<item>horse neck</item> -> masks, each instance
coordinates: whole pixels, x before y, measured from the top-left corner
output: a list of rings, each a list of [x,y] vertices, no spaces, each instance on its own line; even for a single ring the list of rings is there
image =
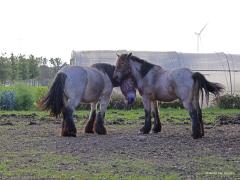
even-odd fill
[[[114,88],[115,87],[119,87],[120,86],[120,82],[119,84],[114,78],[113,80],[113,75],[115,68],[115,66],[113,66],[109,67],[106,71],[106,69],[104,69],[105,72],[108,76]]]
[[[137,82],[138,87],[139,89],[142,83],[142,79],[141,72],[140,74],[142,64],[138,62],[130,60],[130,62],[131,72],[133,76]]]
[[[109,64],[103,63],[97,63],[91,66],[96,68],[97,68],[97,69],[102,71],[107,74],[113,86],[113,87],[117,87],[121,85],[117,82],[117,81],[113,79],[113,75],[115,68],[115,66]]]
[[[108,69],[104,69],[105,72],[108,76],[114,88],[115,87],[119,87],[120,85],[114,78],[113,80],[113,75],[115,68],[115,66],[110,65],[106,68]]]

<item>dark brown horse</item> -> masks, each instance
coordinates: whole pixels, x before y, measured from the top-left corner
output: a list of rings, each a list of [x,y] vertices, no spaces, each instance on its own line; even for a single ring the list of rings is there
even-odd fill
[[[156,133],[161,131],[161,124],[159,119],[158,110],[158,106],[157,101],[163,101],[167,102],[172,101],[178,98],[182,101],[183,105],[189,112],[190,117],[192,121],[192,138],[200,138],[204,136],[204,130],[202,118],[202,112],[199,103],[199,92],[203,92],[204,89],[208,102],[209,94],[210,92],[216,96],[223,90],[223,86],[220,84],[207,81],[205,77],[201,73],[197,72],[193,73],[190,69],[182,68],[167,70],[159,66],[150,63],[135,56],[131,54],[126,54],[118,55],[118,57],[114,74],[114,78],[119,81],[130,75],[134,77],[137,83],[137,86],[142,97],[142,101],[144,106],[145,112],[145,124],[140,130],[141,133],[149,133],[151,129],[151,110],[154,117],[154,126],[152,130]]]
[[[129,103],[130,104],[134,102],[136,97],[136,92],[134,83],[127,83],[129,81],[133,81],[131,77],[127,78],[120,83],[114,80],[113,79],[113,74],[116,67],[109,64],[101,63],[92,65],[92,67],[70,66],[66,66],[61,69],[57,74],[48,93],[42,100],[39,105],[44,110],[49,110],[51,114],[57,117],[62,113],[63,114],[62,131],[62,136],[76,136],[76,128],[73,119],[73,112],[80,103],[84,103],[91,104],[91,111],[88,122],[85,128],[85,133],[91,133],[95,132],[98,134],[106,134],[107,132],[104,126],[104,119],[106,110],[109,103],[113,88],[121,85],[126,83],[128,84],[128,88],[121,88],[125,90],[124,94]],[[97,106],[98,102],[100,105],[100,110],[97,114]]]

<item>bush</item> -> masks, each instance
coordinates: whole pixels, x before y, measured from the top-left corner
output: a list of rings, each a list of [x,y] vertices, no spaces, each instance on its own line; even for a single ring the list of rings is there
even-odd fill
[[[218,103],[218,107],[224,109],[232,109],[236,108],[239,109],[240,107],[240,96],[238,95],[231,95],[228,94],[224,95],[220,97],[219,98]]]
[[[113,91],[111,98],[111,100],[109,104],[109,108],[118,109],[124,109],[126,106],[125,101],[123,95],[115,91]]]
[[[15,92],[11,91],[5,91],[1,94],[0,101],[0,109],[5,110],[15,110],[16,108],[16,97]]]
[[[46,86],[41,86],[39,87],[34,87],[32,91],[34,96],[34,100],[36,103],[40,101],[47,93],[48,91],[48,87]]]
[[[20,85],[16,85],[15,89],[16,95],[17,108],[15,109],[20,110],[30,110],[33,106],[34,102],[34,98],[32,92],[31,93],[31,88],[28,88],[30,87],[22,84],[18,84]]]

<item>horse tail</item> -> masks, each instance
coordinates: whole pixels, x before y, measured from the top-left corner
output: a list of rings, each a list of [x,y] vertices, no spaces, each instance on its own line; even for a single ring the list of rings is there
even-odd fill
[[[195,92],[197,95],[199,100],[199,92],[201,92],[202,96],[202,104],[203,102],[203,91],[204,89],[206,100],[207,105],[209,100],[209,95],[210,93],[214,94],[215,97],[217,97],[219,96],[222,91],[223,93],[224,88],[222,84],[213,82],[209,82],[204,76],[204,75],[198,72],[194,72],[196,73],[193,73],[192,77],[194,81]]]
[[[51,111],[50,112],[50,114],[56,117],[58,117],[61,113],[64,106],[64,88],[67,75],[61,72],[62,73],[58,73],[53,82],[47,94],[39,103],[39,107],[43,110]]]

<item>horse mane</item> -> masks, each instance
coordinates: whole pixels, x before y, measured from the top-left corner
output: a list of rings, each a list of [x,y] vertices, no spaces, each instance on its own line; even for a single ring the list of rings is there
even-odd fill
[[[107,74],[111,81],[114,87],[117,87],[121,85],[117,82],[117,81],[113,79],[113,75],[115,68],[115,66],[110,64],[104,63],[97,63],[90,66],[94,68],[95,68]]]
[[[135,56],[130,56],[130,58],[132,61],[140,63],[141,65],[140,73],[142,77],[145,77],[146,75],[155,65],[148,62]]]

